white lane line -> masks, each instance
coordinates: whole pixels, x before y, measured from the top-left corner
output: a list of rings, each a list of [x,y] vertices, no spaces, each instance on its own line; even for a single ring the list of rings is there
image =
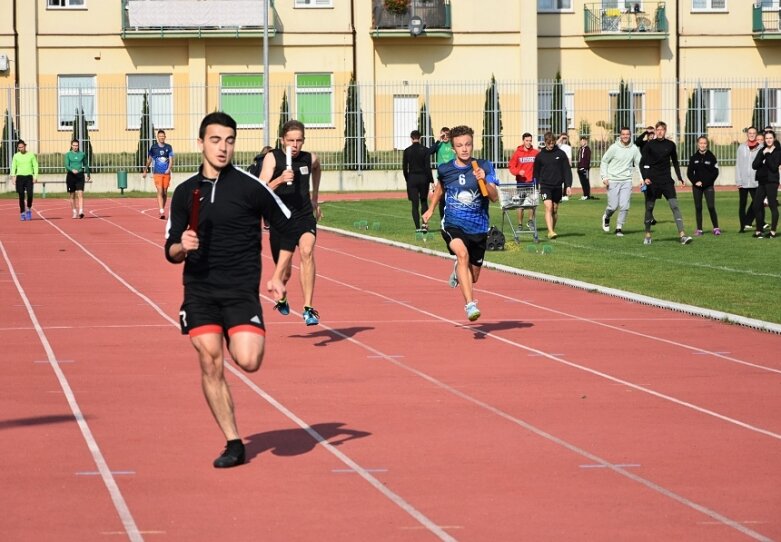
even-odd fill
[[[781,369],[760,365],[698,347],[675,341],[612,325],[596,319],[582,317],[525,300],[512,297],[493,291],[483,290],[475,288],[476,292],[497,297],[501,299],[513,301],[547,312],[553,313],[570,320],[577,320],[616,331],[637,336],[653,341],[661,342],[692,351],[710,355],[727,361],[770,372],[781,374]],[[324,247],[318,244],[318,249],[328,251],[369,263],[439,283],[446,283],[446,280],[435,278],[429,275],[415,272],[408,269],[402,269],[385,263],[335,249]]]
[[[258,386],[242,372],[228,363],[225,368],[240,380],[268,403],[310,435],[313,439],[348,467],[354,470],[373,487],[426,528],[439,539],[447,542],[456,541],[452,537],[435,523],[396,493],[391,490],[348,456],[332,445],[309,425],[278,401]],[[47,220],[49,224],[79,248],[100,266],[110,275],[134,294],[142,299],[157,313],[174,327],[179,329],[179,323],[164,312],[157,304],[126,281],[83,245],[56,225]]]
[[[57,359],[22,286],[17,277],[13,266],[2,242],[0,240],[0,248],[18,292],[27,307],[27,311],[53,370],[89,450],[103,482],[107,489],[129,539],[134,542],[139,542],[143,540],[133,517],[105,459],[79,406],[69,382],[58,364]]]

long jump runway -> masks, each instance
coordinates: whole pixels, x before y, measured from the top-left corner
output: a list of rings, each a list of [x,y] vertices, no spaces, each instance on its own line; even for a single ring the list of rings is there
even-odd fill
[[[326,232],[318,234],[316,302],[323,325],[307,328],[300,319],[301,295],[296,273],[289,286],[292,314],[283,318],[263,297],[268,349],[262,370],[247,376],[229,364],[228,375],[250,462],[236,469],[216,470],[210,465],[225,443],[203,400],[195,352],[176,324],[181,294],[181,268],[163,260],[164,222],[158,219],[153,199],[88,200],[93,207],[84,220],[73,220],[64,200],[38,200],[34,222],[20,222],[11,201],[0,205],[0,410],[0,541],[152,540],[156,541],[463,540],[781,540],[781,337],[485,269],[476,290],[483,316],[474,325],[466,322],[460,293],[446,286],[452,261]],[[272,266],[264,247],[264,285]]]

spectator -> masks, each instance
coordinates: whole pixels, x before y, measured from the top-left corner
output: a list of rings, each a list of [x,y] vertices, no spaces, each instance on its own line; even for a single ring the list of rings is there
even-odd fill
[[[66,171],[66,190],[70,196],[72,211],[72,218],[84,219],[83,204],[83,193],[85,185],[85,179],[90,180],[90,174],[88,161],[84,152],[80,151],[80,145],[78,140],[74,139],[71,143],[71,149],[65,154],[64,163]]]
[[[641,154],[636,145],[632,143],[632,132],[627,126],[620,130],[620,137],[603,155],[600,167],[600,175],[603,184],[606,188],[608,202],[605,212],[602,216],[602,228],[606,233],[610,231],[610,218],[618,209],[619,213],[615,231],[616,237],[623,237],[623,227],[626,221],[631,200],[633,168],[639,168],[641,160]]]
[[[436,168],[443,164],[451,161],[455,158],[456,154],[450,139],[450,129],[447,127],[442,127],[440,131],[440,138],[430,148],[435,157]],[[445,199],[444,197],[439,200],[438,209],[439,209],[440,219],[444,218]],[[434,182],[439,182],[438,177]]]
[[[533,183],[534,179],[533,175],[534,163],[535,157],[539,154],[539,150],[534,148],[532,135],[527,132],[522,135],[522,145],[518,146],[508,163],[508,168],[511,174],[515,176],[516,183]],[[527,226],[531,230],[535,229],[536,209],[532,207],[529,209],[530,215],[530,219]],[[522,228],[524,221],[524,207],[518,208],[518,222],[519,228]]]
[[[755,194],[757,188],[756,173],[752,166],[754,159],[762,147],[762,143],[758,137],[758,129],[751,125],[746,131],[746,141],[739,146],[736,154],[735,178],[739,193],[739,210],[740,233],[751,230],[755,217],[753,205]]]
[[[402,165],[403,173],[407,188],[407,195],[412,207],[412,218],[417,232],[428,230],[426,223],[421,230],[420,215],[428,210],[429,185],[434,182],[430,165],[430,157],[433,151],[420,144],[421,134],[418,130],[414,130],[410,133],[411,145],[404,150]]]
[[[569,139],[567,133],[563,131],[559,136],[556,142],[556,146],[563,151],[567,158],[568,167],[572,168],[571,167],[572,161],[572,148],[569,143]],[[568,201],[571,190],[562,194],[561,201]]]
[[[698,150],[690,158],[687,170],[687,177],[693,186],[692,190],[695,206],[697,228],[694,236],[702,236],[703,232],[702,219],[702,200],[704,195],[713,228],[712,233],[717,236],[722,235],[719,227],[717,213],[715,207],[715,190],[714,185],[719,173],[718,163],[716,157],[708,148],[708,138],[702,135],[697,141]]]
[[[165,206],[167,199],[167,192],[169,188],[174,157],[174,153],[171,145],[165,143],[166,137],[165,131],[161,129],[157,133],[157,141],[149,147],[147,162],[143,170],[142,177],[146,178],[148,168],[153,163],[153,178],[157,193],[157,198],[161,220],[165,219]]]
[[[754,208],[756,219],[756,230],[754,234],[755,239],[762,237],[762,225],[764,225],[765,213],[765,200],[771,213],[771,222],[767,237],[772,238],[776,237],[779,216],[778,207],[779,169],[781,165],[781,150],[776,143],[775,134],[772,130],[764,132],[764,147],[755,157],[752,166],[756,171],[756,180],[758,184],[754,199]]]
[[[580,139],[580,146],[578,152],[578,157],[577,170],[583,193],[581,200],[596,199],[591,196],[591,190],[589,177],[591,164],[591,150],[588,144],[588,137],[583,135]]]
[[[549,239],[556,239],[558,236],[555,230],[558,218],[558,207],[563,196],[571,194],[572,176],[570,165],[566,153],[557,147],[552,132],[547,132],[544,136],[545,147],[537,156],[534,163],[534,178],[540,183],[540,192],[545,208],[545,218],[548,231],[547,235]]]

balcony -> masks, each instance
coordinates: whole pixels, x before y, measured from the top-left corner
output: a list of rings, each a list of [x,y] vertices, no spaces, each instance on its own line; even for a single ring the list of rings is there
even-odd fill
[[[781,39],[781,10],[765,8],[761,6],[752,6],[752,29],[754,40],[776,40]]]
[[[630,6],[624,9],[618,8],[604,8],[602,3],[586,4],[584,10],[584,39],[588,41],[663,40],[667,38],[668,32],[665,3],[661,2],[642,1],[642,2],[622,2],[618,3]]]
[[[387,10],[385,0],[373,0],[373,11],[372,36],[376,38],[392,37],[411,37],[410,22],[413,17],[419,17],[423,25],[422,32],[417,36],[424,37],[444,37],[448,38],[452,36],[450,5],[450,0],[409,0],[406,12],[400,14]]]
[[[263,36],[263,0],[123,0],[122,21],[122,35],[123,39],[144,38],[205,38],[212,37],[255,38]],[[268,34],[272,38],[276,32],[276,17],[269,1]]]

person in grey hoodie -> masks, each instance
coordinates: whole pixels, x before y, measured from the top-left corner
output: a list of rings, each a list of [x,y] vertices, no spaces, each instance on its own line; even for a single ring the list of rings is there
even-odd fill
[[[751,126],[746,130],[747,140],[738,147],[737,151],[735,171],[735,180],[739,193],[739,209],[740,233],[752,230],[752,224],[755,219],[753,204],[754,197],[758,184],[756,180],[756,171],[751,167],[756,156],[762,147],[762,142],[757,138],[758,132],[757,127]]]
[[[627,126],[620,129],[620,136],[615,143],[611,145],[603,156],[600,167],[600,175],[603,184],[606,188],[608,201],[606,209],[602,217],[602,228],[606,233],[610,231],[610,217],[618,210],[619,212],[615,232],[617,237],[623,237],[623,226],[626,222],[629,208],[632,189],[632,177],[634,168],[639,168],[641,157],[640,149],[632,142],[632,132]]]

